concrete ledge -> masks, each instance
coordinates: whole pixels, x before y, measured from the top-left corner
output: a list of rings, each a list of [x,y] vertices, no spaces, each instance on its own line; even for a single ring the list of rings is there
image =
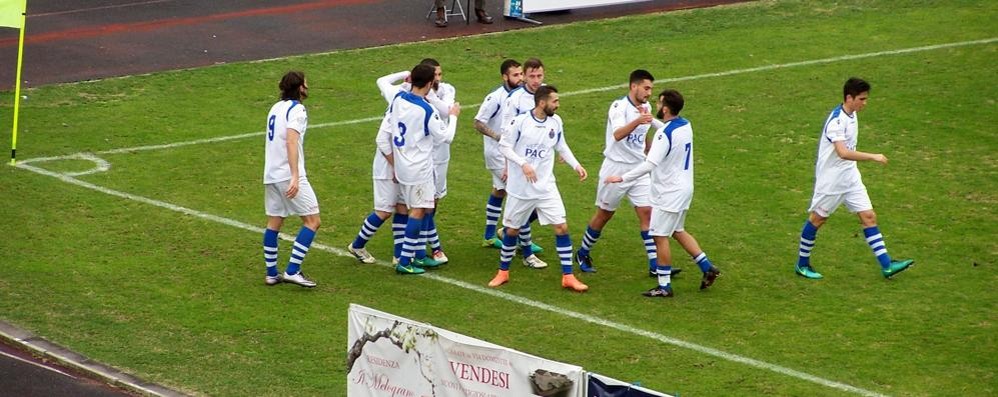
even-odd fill
[[[137,377],[93,360],[42,338],[6,322],[0,320],[0,340],[11,346],[52,361],[102,380],[111,385],[149,396],[162,397],[183,397],[188,395],[158,384],[147,382]]]

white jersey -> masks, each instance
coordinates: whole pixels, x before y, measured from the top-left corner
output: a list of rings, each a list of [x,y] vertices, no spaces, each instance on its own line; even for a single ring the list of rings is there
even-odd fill
[[[396,178],[401,184],[414,185],[433,182],[433,164],[432,153],[434,145],[453,139],[453,128],[448,128],[433,107],[422,97],[406,92],[401,92],[394,98],[390,107],[390,124],[392,131],[392,143],[395,165],[394,169]]]
[[[694,172],[693,151],[693,135],[692,128],[688,120],[680,117],[669,121],[655,133],[651,148],[645,160],[655,165],[651,172],[651,199],[653,207],[670,212],[679,212],[689,209],[694,190],[693,177]]]
[[[501,110],[501,125],[507,125],[512,121],[514,117],[527,113],[534,109],[535,105],[534,98],[534,92],[529,91],[524,84],[511,91],[503,102]]]
[[[645,158],[645,139],[651,124],[640,124],[628,135],[619,141],[614,138],[614,131],[639,118],[641,113],[639,109],[643,108],[645,112],[650,113],[652,108],[647,102],[640,105],[634,105],[628,96],[624,96],[612,102],[609,108],[606,128],[605,149],[603,153],[606,159],[619,163],[634,164],[640,164]]]
[[[372,167],[372,179],[392,179],[394,176],[393,166],[386,161],[385,154],[392,154],[391,141],[392,130],[390,122],[390,114],[386,106],[386,111],[381,123],[375,140],[377,148],[375,152]],[[379,78],[376,83],[382,96],[390,106],[392,100],[399,92],[408,91],[407,87],[407,83],[395,84],[393,83],[404,80],[411,72],[403,71]]]
[[[824,125],[818,149],[815,171],[815,193],[824,194],[838,194],[865,189],[856,161],[841,159],[836,152],[834,142],[842,141],[849,150],[855,150],[857,146],[858,134],[858,121],[856,112],[849,116],[839,104],[829,115]]]
[[[448,115],[451,107],[456,102],[456,88],[445,82],[440,82],[438,88],[429,92],[427,96],[427,100],[437,111],[445,124],[449,123]],[[434,147],[433,156],[433,160],[434,164],[448,163],[450,159],[450,142],[442,142]]]
[[[512,90],[508,89],[504,83],[496,88],[486,96],[474,119],[483,123],[490,129],[500,135],[503,125],[500,112],[504,101]],[[483,135],[483,144],[486,169],[505,169],[505,157],[499,152],[499,142],[488,136]]]
[[[394,168],[387,160],[384,156],[392,154],[391,136],[393,132],[390,121],[390,113],[386,111],[385,115],[380,124],[375,141],[376,143],[376,149],[373,162],[372,171],[372,179],[393,179],[394,175]]]
[[[268,115],[265,142],[265,163],[263,181],[265,185],[290,180],[292,176],[291,169],[288,163],[287,140],[287,129],[293,129],[299,132],[298,149],[298,161],[296,165],[298,168],[299,180],[304,179],[306,176],[303,146],[307,125],[307,114],[304,106],[298,100],[283,100],[273,105]]]
[[[562,119],[556,114],[541,120],[536,119],[531,111],[513,119],[503,132],[500,145],[504,155],[517,166],[509,165],[506,189],[509,195],[521,199],[542,199],[560,196],[553,171],[556,151],[573,169],[579,165],[565,141]],[[528,162],[534,169],[537,180],[533,183],[527,182],[521,166]]]

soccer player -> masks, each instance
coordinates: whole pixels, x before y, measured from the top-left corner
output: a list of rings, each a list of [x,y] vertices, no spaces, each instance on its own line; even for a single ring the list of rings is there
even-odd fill
[[[500,111],[502,126],[507,126],[516,116],[529,113],[535,108],[535,92],[543,85],[545,75],[543,62],[536,58],[530,58],[523,65],[524,74],[523,85],[511,91],[503,101]],[[538,269],[544,268],[548,265],[533,254],[541,253],[544,249],[532,243],[530,223],[537,218],[537,214],[531,214],[526,223],[520,227],[520,237],[519,244],[522,250],[524,264],[529,267]],[[503,239],[500,232],[499,240]]]
[[[507,227],[500,255],[500,264],[498,272],[488,285],[495,288],[509,281],[509,266],[515,251],[519,229],[510,225],[524,225],[535,211],[541,225],[553,225],[556,238],[556,245],[562,269],[562,287],[581,292],[588,290],[588,286],[579,281],[573,274],[572,245],[568,232],[565,208],[557,186],[553,169],[555,152],[578,173],[581,182],[588,176],[585,168],[576,160],[565,139],[562,120],[555,113],[559,106],[558,90],[552,86],[538,87],[535,96],[535,107],[531,112],[516,117],[506,126],[500,141],[500,150],[511,164],[508,171],[507,190],[509,196],[504,213],[504,223]]]
[[[474,122],[475,129],[483,135],[484,156],[486,169],[492,174],[492,190],[486,205],[486,223],[484,235],[483,247],[501,246],[501,242],[496,236],[496,230],[501,211],[502,204],[506,194],[506,159],[499,151],[499,142],[501,135],[502,122],[500,113],[503,101],[511,92],[519,86],[523,76],[522,65],[513,59],[507,59],[502,62],[500,69],[502,84],[487,95],[479,109]]]
[[[447,195],[447,175],[450,156],[450,141],[443,141],[434,146],[432,158],[433,162],[433,172],[435,192],[434,197],[434,207],[425,212],[423,237],[427,244],[421,244],[419,248],[425,250],[425,245],[429,245],[432,253],[423,263],[428,265],[437,266],[447,263],[448,259],[442,248],[436,226],[435,217],[439,200]],[[426,97],[427,102],[433,106],[439,114],[447,114],[456,101],[456,90],[454,86],[442,81],[442,69],[438,61],[432,58],[426,58],[419,63],[433,66],[435,71],[432,88]],[[449,119],[442,119],[445,124],[450,124]]]
[[[693,132],[690,122],[678,115],[685,105],[681,94],[674,90],[665,90],[658,96],[657,117],[665,123],[654,135],[650,150],[642,163],[621,176],[610,176],[605,179],[605,183],[630,183],[651,172],[651,203],[653,208],[650,218],[649,233],[653,238],[656,245],[657,261],[656,266],[658,285],[642,294],[648,297],[673,297],[674,293],[671,286],[672,261],[668,238],[673,237],[696,262],[703,273],[700,286],[701,290],[710,286],[720,274],[719,270],[712,264],[693,236],[685,230],[684,223],[693,195]]]
[[[624,174],[641,164],[645,158],[646,137],[651,126],[655,125],[657,129],[662,127],[662,123],[653,118],[648,100],[652,93],[654,78],[649,71],[639,69],[633,71],[629,77],[629,91],[627,95],[613,101],[609,107],[606,130],[604,159],[600,172],[600,181],[610,176]],[[648,260],[649,274],[657,277],[656,264],[657,255],[654,241],[648,232],[652,209],[650,200],[651,178],[645,175],[625,183],[613,184],[600,183],[597,188],[596,212],[590,220],[576,256],[580,269],[584,272],[596,272],[590,253],[600,236],[602,230],[614,215],[622,200],[626,196],[633,207],[639,220],[640,234],[644,244]],[[674,268],[671,275],[677,275],[682,269]]]
[[[310,247],[320,223],[319,206],[316,196],[306,176],[303,142],[307,126],[307,112],[301,102],[308,97],[308,85],[303,72],[291,70],[283,76],[279,84],[281,92],[280,101],[273,105],[268,115],[265,142],[265,164],[263,178],[265,189],[265,209],[268,219],[263,238],[264,259],[267,271],[265,278],[266,285],[274,285],[282,281],[309,288],[317,286],[315,282],[307,278],[300,270],[301,264]],[[300,216],[303,224],[295,240],[289,262],[284,272],[280,274],[277,267],[278,247],[278,236],[285,218],[294,214]]]
[[[392,130],[393,158],[395,177],[399,183],[400,191],[409,213],[401,255],[396,271],[405,274],[420,274],[425,270],[413,265],[414,257],[418,264],[423,258],[418,255],[417,248],[422,243],[420,238],[424,229],[423,221],[425,211],[434,207],[433,147],[443,142],[449,142],[453,139],[460,107],[456,101],[449,109],[449,123],[444,123],[436,109],[427,102],[426,97],[432,88],[435,71],[435,67],[425,64],[419,64],[411,71],[410,78],[412,86],[411,92],[400,92],[392,101],[390,108],[390,123]]]
[[[393,263],[397,262],[401,253],[402,241],[407,220],[407,210],[401,198],[398,185],[394,178],[392,158],[390,115],[386,106],[386,112],[379,129],[376,139],[377,148],[373,159],[372,170],[374,205],[373,211],[365,218],[355,239],[346,249],[361,262],[369,264],[375,263],[376,259],[365,248],[367,243],[381,226],[394,212],[393,225],[395,248],[393,258]],[[403,71],[378,78],[376,83],[382,96],[389,104],[399,92],[408,91],[410,86],[402,81],[408,79],[410,71]]]
[[[885,165],[888,160],[885,155],[857,151],[858,131],[858,114],[866,105],[871,87],[866,81],[855,77],[847,80],[843,88],[844,102],[833,109],[825,122],[819,144],[815,172],[816,181],[808,219],[804,224],[800,239],[798,260],[794,270],[797,274],[809,279],[820,279],[824,277],[812,267],[809,259],[815,244],[817,231],[834,211],[843,203],[850,212],[858,214],[867,242],[881,266],[882,275],[887,279],[907,269],[914,261],[910,259],[895,261],[888,254],[883,237],[877,225],[876,215],[857,166],[857,161],[875,161]]]

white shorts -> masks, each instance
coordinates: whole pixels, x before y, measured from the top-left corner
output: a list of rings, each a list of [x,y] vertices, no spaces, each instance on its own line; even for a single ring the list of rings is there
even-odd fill
[[[434,208],[435,204],[434,195],[434,182],[425,182],[425,183],[414,185],[398,184],[404,202],[408,208],[424,208],[429,209]]]
[[[400,191],[399,184],[390,179],[373,179],[374,195],[374,210],[391,213],[395,211],[396,204],[404,202]]]
[[[265,206],[266,216],[287,217],[291,215],[297,215],[302,216],[319,214],[319,205],[315,194],[307,179],[301,179],[299,183],[299,191],[295,197],[290,199],[285,196],[291,180],[269,184],[265,184]]]
[[[637,165],[620,163],[605,160],[600,170],[595,205],[600,208],[607,211],[616,211],[625,195],[633,207],[646,207],[651,206],[650,199],[650,178],[647,174],[633,181],[607,184],[603,182],[608,176],[623,175],[635,167]]]
[[[537,199],[520,199],[512,196],[508,196],[503,214],[503,224],[509,227],[520,227],[525,224],[530,217],[531,213],[536,209],[538,216],[538,220],[541,225],[561,224],[566,222],[566,211],[560,196],[554,196],[549,198]]]
[[[445,163],[433,164],[434,188],[435,186],[434,197],[438,199],[447,196],[447,174],[449,163]]]
[[[812,199],[808,212],[814,212],[825,218],[829,217],[841,204],[845,204],[846,208],[852,213],[856,213],[873,209],[872,203],[865,188],[864,189],[838,194],[823,194],[815,193]]]
[[[499,190],[505,190],[506,186],[505,180],[503,182],[502,176],[505,170],[506,169],[488,169],[492,177],[492,185],[494,189]]]
[[[672,212],[659,209],[653,208],[651,215],[650,222],[649,235],[654,236],[660,236],[671,237],[675,232],[684,231],[684,224],[687,211],[685,210],[678,212]]]

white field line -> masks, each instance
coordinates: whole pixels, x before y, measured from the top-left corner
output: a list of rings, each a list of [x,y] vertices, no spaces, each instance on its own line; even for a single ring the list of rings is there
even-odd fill
[[[912,53],[948,48],[992,43],[998,41],[998,37],[984,39],[941,44],[842,56],[779,64],[775,64],[749,68],[663,79],[655,81],[659,83],[685,81],[728,76],[772,70],[831,63],[882,56]],[[169,149],[186,146],[222,142],[254,137],[262,135],[262,131],[234,135],[165,144],[141,146],[108,150],[95,152],[95,154],[115,154],[164,149]],[[367,118],[321,123],[308,126],[312,130],[337,126],[369,122],[380,121],[384,116],[375,116]],[[563,93],[561,96],[583,95],[627,88],[627,83]],[[29,159],[24,161],[46,161],[67,159],[74,155]],[[468,105],[462,105],[462,109],[474,109],[482,104],[477,103]]]
[[[631,334],[641,336],[667,344],[691,350],[725,360],[785,375],[842,391],[870,397],[885,397],[885,395],[839,382],[834,381],[782,366],[746,357],[634,327],[578,312],[497,290],[435,274],[426,274],[421,277],[441,282],[472,291],[587,322]],[[111,189],[80,180],[68,175],[39,168],[22,162],[16,167],[59,179],[64,182],[121,198],[147,204],[256,233],[262,234],[263,228],[223,217],[180,206],[166,202]],[[313,242],[312,247],[343,257],[353,258],[353,255],[344,250]],[[294,236],[282,233],[281,238],[287,241],[294,241]],[[391,268],[390,263],[378,261],[379,265]]]
[[[52,367],[47,366],[42,364],[27,360],[11,354],[4,352],[0,351],[0,355],[32,365],[41,368],[63,375],[73,379],[78,379],[75,376]]]

